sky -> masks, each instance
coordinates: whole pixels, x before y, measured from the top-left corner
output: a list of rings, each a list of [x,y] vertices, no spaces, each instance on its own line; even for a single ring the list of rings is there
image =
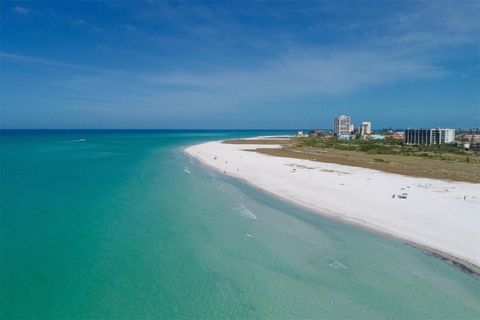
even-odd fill
[[[354,124],[370,120],[374,128],[459,127],[480,127],[480,1],[376,1],[244,2],[240,1],[208,2],[111,1],[101,2],[86,1],[26,2],[0,1],[0,128],[74,128],[225,129],[332,128],[335,115],[351,115]]]

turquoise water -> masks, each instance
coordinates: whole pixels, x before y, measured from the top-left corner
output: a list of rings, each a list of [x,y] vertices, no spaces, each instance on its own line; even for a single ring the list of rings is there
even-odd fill
[[[264,194],[240,182],[222,176],[193,161],[181,151],[183,147],[202,141],[277,133],[245,131],[157,131],[135,132],[108,131],[96,132],[70,131],[36,132],[1,132],[1,184],[0,319],[25,318],[59,319],[92,318],[343,318],[362,319],[383,318],[475,318],[479,316],[480,282],[478,277],[464,273],[454,266],[394,240],[315,215]]]

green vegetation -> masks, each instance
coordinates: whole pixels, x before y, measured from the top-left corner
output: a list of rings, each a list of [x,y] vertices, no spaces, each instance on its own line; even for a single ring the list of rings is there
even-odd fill
[[[393,139],[362,141],[363,140],[343,141],[325,137],[310,137],[308,138],[274,139],[244,140],[235,140],[225,141],[225,143],[236,144],[257,144],[258,148],[254,151],[272,156],[295,158],[369,168],[392,173],[422,177],[480,183],[480,152],[466,151],[453,145],[427,146],[404,146],[402,141]],[[278,144],[283,147],[276,149],[261,147],[267,144]]]
[[[420,145],[416,146],[404,145],[402,140],[387,138],[384,140],[356,140],[344,141],[333,138],[311,137],[306,138],[296,138],[294,142],[297,147],[306,148],[306,149],[313,148],[327,149],[349,151],[357,151],[369,154],[386,155],[397,155],[422,157],[447,161],[464,162],[471,162],[480,163],[480,156],[479,152],[467,151],[459,147],[452,144],[436,145],[426,146],[428,145]]]

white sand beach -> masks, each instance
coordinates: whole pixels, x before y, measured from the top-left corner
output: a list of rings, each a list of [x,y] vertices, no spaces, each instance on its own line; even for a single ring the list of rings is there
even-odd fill
[[[480,269],[480,184],[448,181],[398,175],[364,168],[305,160],[270,156],[249,151],[260,147],[254,144],[224,144],[220,142],[210,142],[188,147],[185,151],[190,155],[205,164],[230,176],[242,179],[255,186],[280,197],[311,209],[318,213],[370,228],[396,237],[416,246],[430,250],[473,269],[477,274]],[[279,145],[262,145],[261,148],[277,148]],[[407,199],[399,199],[398,194],[407,193]]]

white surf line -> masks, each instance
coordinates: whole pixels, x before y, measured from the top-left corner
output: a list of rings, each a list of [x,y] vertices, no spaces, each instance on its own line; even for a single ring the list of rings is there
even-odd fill
[[[480,264],[480,184],[412,177],[363,168],[291,158],[275,157],[249,151],[260,147],[254,144],[224,144],[218,141],[205,143],[189,147],[185,151],[205,164],[227,175],[245,180],[255,186],[299,205],[312,209],[318,213],[370,228],[396,237],[416,246],[428,250],[473,269],[478,273]],[[261,145],[262,148],[278,148],[278,145]],[[408,194],[406,199],[397,198],[404,193]]]

